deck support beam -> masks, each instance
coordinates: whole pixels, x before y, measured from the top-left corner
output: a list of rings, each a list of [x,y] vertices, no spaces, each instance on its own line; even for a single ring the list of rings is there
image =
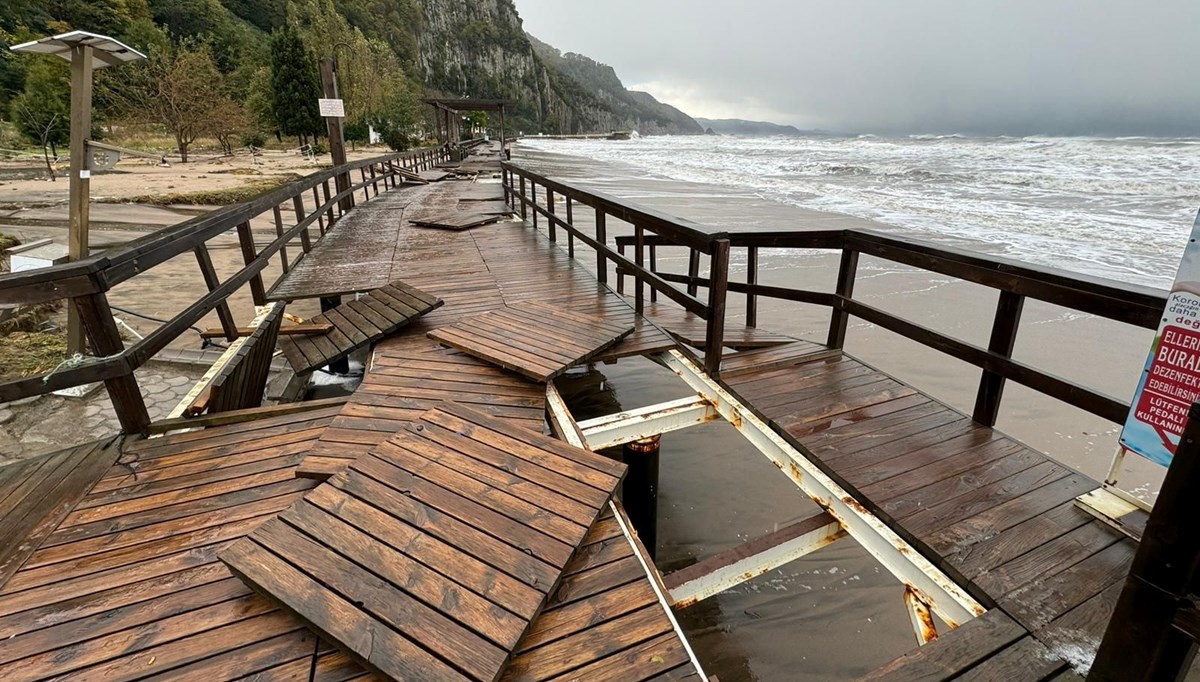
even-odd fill
[[[846,534],[841,525],[826,511],[710,557],[688,567],[663,576],[673,606],[681,608],[689,606],[727,590],[805,556],[832,543]]]
[[[714,407],[700,396],[696,396],[657,404],[580,422],[579,426],[589,449],[598,450],[627,443],[719,419],[719,415]]]
[[[908,543],[900,537],[804,455],[771,429],[768,424],[740,403],[737,399],[678,351],[671,351],[660,356],[667,365],[690,386],[715,405],[719,413],[736,428],[810,497],[829,512],[870,554],[899,579],[950,626],[955,627],[986,612],[985,608]]]

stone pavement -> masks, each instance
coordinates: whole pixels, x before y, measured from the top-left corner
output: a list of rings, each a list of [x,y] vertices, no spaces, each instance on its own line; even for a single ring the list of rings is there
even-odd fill
[[[101,386],[81,400],[50,395],[0,405],[0,465],[115,434],[120,431],[120,425],[106,391]],[[205,368],[156,363],[137,370],[136,374],[152,420],[162,419],[173,409],[202,375]]]

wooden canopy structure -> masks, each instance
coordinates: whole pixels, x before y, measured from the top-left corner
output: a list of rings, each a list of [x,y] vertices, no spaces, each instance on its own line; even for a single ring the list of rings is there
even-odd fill
[[[455,115],[463,112],[478,111],[498,112],[502,153],[505,137],[505,111],[515,106],[515,100],[454,98],[424,98],[422,102],[433,107],[438,116],[439,132],[439,139],[446,144],[456,141],[459,136],[459,118]]]

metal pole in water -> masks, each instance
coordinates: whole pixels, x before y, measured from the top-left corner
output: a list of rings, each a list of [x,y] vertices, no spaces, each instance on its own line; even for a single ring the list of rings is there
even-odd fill
[[[655,435],[650,437],[627,443],[622,446],[622,460],[629,467],[622,488],[622,501],[635,530],[653,560],[656,553],[659,465],[661,442],[661,435]]]

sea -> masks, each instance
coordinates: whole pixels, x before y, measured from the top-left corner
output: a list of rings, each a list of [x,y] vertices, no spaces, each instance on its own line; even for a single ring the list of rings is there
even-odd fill
[[[1200,202],[1200,139],[917,136],[665,137],[621,141],[524,139],[513,150],[513,160],[554,178],[726,231],[860,226],[1079,273],[1157,288],[1170,286]],[[849,538],[681,611],[680,620],[708,673],[729,680],[811,682],[854,679],[915,647],[899,582]],[[659,483],[658,566],[667,573],[813,514],[818,509],[726,423],[716,422],[664,435]],[[1136,385],[1153,333],[1036,300],[1026,304],[1015,356],[1030,364],[1127,401]],[[986,345],[996,301],[995,290],[876,259],[862,260],[855,297],[908,319],[978,345]],[[1120,427],[1008,382],[999,428],[1095,479],[1106,475]],[[980,370],[857,319],[850,326],[847,351],[969,414],[974,400]],[[687,391],[671,373],[645,360],[631,359],[567,375],[561,386],[580,420],[686,396]],[[766,249],[760,255],[760,282],[828,291],[837,272],[837,254]],[[830,318],[826,309],[762,300],[758,320],[764,328],[821,341]],[[1130,456],[1122,472],[1122,487],[1149,498],[1161,481],[1161,466]],[[687,263],[660,250],[660,268],[682,273]],[[734,253],[730,278],[744,277],[744,254]],[[739,302],[733,301],[728,315],[739,320]],[[1084,671],[1090,661],[1071,659]]]
[[[822,135],[794,137],[671,136],[642,137],[627,141],[522,139],[523,147],[613,163],[614,170],[631,167],[665,178],[749,190],[764,200],[876,220],[931,241],[975,248],[1029,262],[1148,286],[1169,286],[1200,203],[1200,138],[974,137],[956,135],[891,137]]]

